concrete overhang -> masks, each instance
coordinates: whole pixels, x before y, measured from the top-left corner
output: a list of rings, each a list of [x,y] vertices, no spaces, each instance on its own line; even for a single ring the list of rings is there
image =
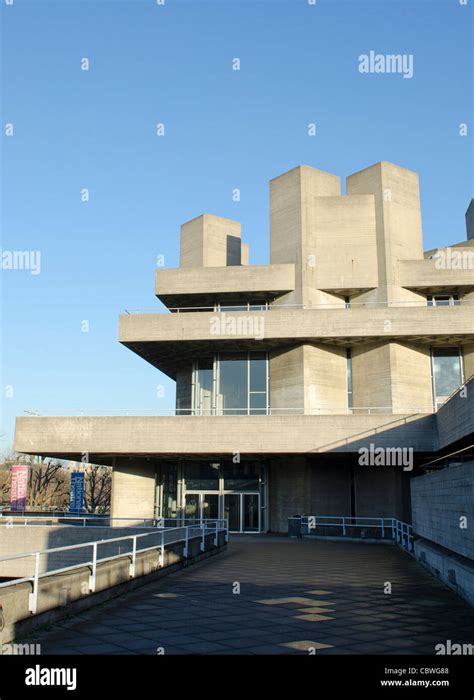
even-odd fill
[[[266,312],[235,312],[231,314],[208,312],[187,312],[176,314],[124,314],[119,319],[119,341],[169,376],[175,378],[177,368],[195,357],[225,351],[269,351],[283,348],[296,343],[325,343],[333,345],[350,346],[362,343],[393,340],[434,345],[461,344],[474,341],[473,307],[468,305],[452,307],[428,307],[424,305],[414,307],[373,307],[322,310],[275,307]],[[226,325],[230,319],[237,329],[245,332],[228,333]]]
[[[276,265],[209,267],[183,267],[156,271],[155,294],[168,308],[195,306],[213,306],[216,301],[231,303],[244,300],[252,300],[263,301],[280,296],[295,289],[295,266],[291,264],[274,264]]]
[[[231,455],[238,451],[243,455],[266,455],[342,452],[357,452],[359,446],[371,444],[386,447],[412,447],[415,452],[434,452],[437,447],[435,415],[396,415],[391,414],[359,415],[313,415],[282,416],[176,416],[160,417],[156,416],[56,417],[29,416],[17,418],[14,448],[16,452],[80,461],[82,454],[87,453],[90,462],[110,464],[112,456],[125,455],[164,456]]]
[[[424,293],[466,293],[474,290],[474,248],[458,248],[450,253],[446,253],[446,248],[442,252],[446,255],[445,259],[431,258],[420,260],[399,261],[400,285],[406,288]],[[454,254],[465,255],[463,268],[463,258],[453,258]]]

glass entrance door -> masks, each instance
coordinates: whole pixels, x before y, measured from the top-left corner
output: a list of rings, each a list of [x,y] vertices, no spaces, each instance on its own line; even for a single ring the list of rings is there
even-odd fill
[[[240,494],[226,494],[224,497],[224,518],[228,520],[228,526],[230,531],[237,532],[241,532],[240,501]]]
[[[259,493],[233,493],[224,495],[224,510],[223,517],[228,519],[229,532],[260,532],[259,514],[260,498]]]
[[[259,494],[242,494],[242,501],[243,531],[248,532],[257,532],[260,530],[259,523]]]
[[[219,519],[219,494],[193,493],[187,493],[185,499],[185,518],[188,519],[198,520],[203,519]]]

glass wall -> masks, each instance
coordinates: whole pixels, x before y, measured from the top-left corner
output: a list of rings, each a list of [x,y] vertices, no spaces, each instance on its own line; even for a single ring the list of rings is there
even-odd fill
[[[194,363],[193,378],[193,410],[196,415],[250,415],[267,414],[269,405],[268,378],[268,369],[269,365],[267,353],[221,353],[211,358],[199,359]]]
[[[462,364],[460,350],[458,347],[445,347],[441,348],[432,348],[432,365],[433,391],[435,407],[439,407],[453,392],[461,386],[462,382]]]
[[[261,462],[246,461],[236,464],[228,459],[214,462],[210,460],[181,461],[176,465],[165,463],[158,468],[157,477],[157,492],[156,517],[175,518],[178,524],[182,518],[195,520],[225,518],[229,519],[230,530],[237,532],[255,532],[264,530],[266,521],[266,468]]]

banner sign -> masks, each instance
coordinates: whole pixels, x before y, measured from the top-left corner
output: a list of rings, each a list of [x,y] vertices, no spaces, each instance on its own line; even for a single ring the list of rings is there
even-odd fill
[[[75,471],[76,472],[71,472],[70,495],[70,512],[83,512],[84,497],[85,477],[84,473]]]
[[[11,482],[11,488],[10,507],[12,511],[24,511],[26,507],[26,502],[28,479],[28,465],[13,465],[11,469],[12,473]]]

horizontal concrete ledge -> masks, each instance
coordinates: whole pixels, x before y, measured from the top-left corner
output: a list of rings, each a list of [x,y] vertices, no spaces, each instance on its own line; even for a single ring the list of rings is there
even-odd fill
[[[273,265],[254,266],[200,267],[164,269],[156,271],[155,294],[168,306],[186,306],[187,299],[194,305],[198,299],[201,303],[209,296],[213,306],[217,294],[220,301],[227,299],[232,295],[241,299],[250,299],[256,295],[271,297],[295,290],[295,264],[275,264]]]
[[[84,587],[90,576],[90,567],[81,567],[73,571],[54,575],[41,579],[38,600],[38,614],[32,616],[28,609],[28,601],[32,588],[30,583],[13,584],[0,590],[0,602],[2,610],[4,629],[0,634],[2,642],[6,643],[23,638],[39,628],[78,613],[142,586],[155,581],[178,570],[201,561],[222,551],[226,546],[224,533],[220,533],[218,547],[213,544],[214,534],[206,535],[205,552],[200,552],[200,538],[189,539],[189,556],[186,560],[183,555],[183,543],[168,546],[165,550],[165,566],[157,570],[158,551],[137,553],[136,569],[137,575],[132,580],[129,575],[130,560],[128,556],[109,562],[100,563],[97,567],[96,592],[84,594]]]
[[[400,281],[400,285],[408,289],[421,290],[425,292],[441,292],[444,290],[456,290],[461,289],[465,292],[474,289],[474,248],[464,250],[465,255],[471,255],[470,268],[466,263],[463,269],[441,269],[439,260],[433,259],[399,261]],[[464,251],[460,251],[453,248],[452,250],[454,254],[462,255]]]
[[[410,415],[380,414],[376,415],[266,416],[161,416],[51,417],[30,416],[17,418],[14,450],[21,453],[38,454],[75,459],[86,451],[98,461],[101,455],[193,455],[232,454],[237,451],[243,454],[286,454],[326,452],[356,452],[361,447],[372,443],[377,447],[412,447],[414,451],[434,452],[437,448],[437,437],[435,415]]]
[[[134,314],[121,315],[119,321],[119,341],[125,344],[144,343],[159,343],[176,344],[177,349],[188,343],[199,341],[232,343],[237,339],[259,340],[259,349],[263,348],[264,341],[273,340],[281,344],[298,341],[317,342],[321,340],[337,342],[337,340],[367,342],[371,339],[387,339],[401,338],[436,343],[436,337],[445,345],[447,338],[456,337],[458,342],[474,340],[474,327],[472,321],[473,307],[469,305],[452,307],[429,307],[424,306],[404,307],[317,309],[281,308],[273,306],[271,310],[261,312],[257,311],[230,312],[225,315],[207,311],[199,312]]]

